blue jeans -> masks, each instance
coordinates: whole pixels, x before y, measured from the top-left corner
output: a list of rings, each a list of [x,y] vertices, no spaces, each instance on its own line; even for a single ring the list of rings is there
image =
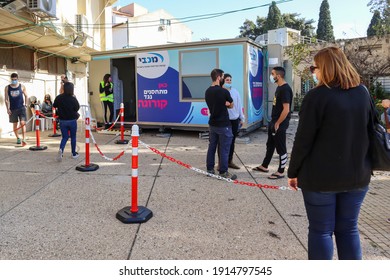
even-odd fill
[[[221,127],[209,126],[209,145],[207,153],[207,160],[206,164],[207,170],[213,170],[215,165],[215,155],[218,144],[219,146],[220,156],[219,169],[220,173],[227,172],[228,168],[228,159],[231,145],[233,137],[232,130],[231,126],[225,127]]]
[[[339,260],[361,260],[362,256],[360,240],[358,228],[358,218],[361,206],[368,190],[368,186],[358,190],[343,192],[319,192],[303,191],[303,196],[309,223],[308,246],[308,256],[309,260],[329,260],[333,259],[333,232],[335,236],[338,255]]]
[[[76,151],[76,142],[77,124],[77,120],[60,120],[60,126],[62,137],[61,143],[60,144],[60,148],[63,153],[66,144],[69,138],[69,134],[70,134],[71,142],[71,147],[72,155],[75,155]]]

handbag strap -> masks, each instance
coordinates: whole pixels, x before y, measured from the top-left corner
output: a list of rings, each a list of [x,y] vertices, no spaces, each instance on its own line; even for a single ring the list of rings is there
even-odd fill
[[[362,85],[362,86],[366,91],[370,100],[371,109],[371,113],[372,117],[371,120],[373,127],[375,123],[380,123],[380,119],[379,117],[378,110],[377,110],[373,99],[369,92],[369,91],[365,85]]]
[[[390,110],[390,109],[385,109],[384,112],[385,123],[386,125],[386,129],[390,129],[390,123],[388,115],[388,112],[386,111]]]

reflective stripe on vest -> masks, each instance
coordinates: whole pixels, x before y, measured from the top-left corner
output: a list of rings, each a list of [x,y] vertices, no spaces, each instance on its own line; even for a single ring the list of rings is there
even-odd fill
[[[112,92],[112,94],[106,95],[104,91],[103,93],[100,93],[100,99],[101,101],[105,101],[114,102],[114,96]],[[105,88],[104,84],[105,85],[104,81],[100,81],[102,82],[100,83],[102,88],[104,89]],[[110,87],[112,90],[113,86],[113,83],[110,83]]]

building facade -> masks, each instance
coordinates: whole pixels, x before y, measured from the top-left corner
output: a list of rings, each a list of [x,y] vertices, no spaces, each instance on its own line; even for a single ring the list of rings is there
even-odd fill
[[[34,96],[42,102],[45,94],[50,94],[53,100],[58,95],[60,83],[60,75],[65,74],[75,85],[75,92],[80,104],[88,104],[88,62],[90,58],[89,53],[93,51],[99,51],[111,47],[112,39],[111,33],[112,5],[115,1],[99,0],[0,0],[0,115],[0,130],[1,134],[12,131],[12,125],[8,121],[8,117],[4,101],[4,88],[10,83],[10,75],[14,72],[18,73],[21,82],[26,88],[28,96]],[[107,19],[110,28],[93,28],[98,25],[105,25]],[[29,119],[32,112],[28,112]]]
[[[175,19],[174,17],[164,10],[160,9],[156,11],[150,12],[145,8],[135,3],[133,3],[123,7],[113,7],[113,26],[112,30],[113,44],[113,49],[117,49],[148,46],[169,44],[170,43],[183,43],[192,41],[192,31],[184,24]]]

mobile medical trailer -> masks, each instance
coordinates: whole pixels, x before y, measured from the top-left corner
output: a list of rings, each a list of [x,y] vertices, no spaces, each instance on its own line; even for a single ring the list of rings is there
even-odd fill
[[[246,38],[206,41],[124,49],[92,53],[89,68],[89,85],[91,110],[94,118],[99,122],[103,122],[103,111],[99,96],[99,85],[106,73],[110,73],[113,79],[114,87],[114,106],[117,114],[122,102],[125,106],[125,123],[136,123],[141,127],[151,127],[185,129],[206,131],[208,127],[208,110],[204,97],[205,91],[211,84],[210,71],[215,68],[219,68],[233,76],[233,87],[239,91],[243,104],[246,119],[242,129],[249,131],[261,125],[263,114],[263,54],[260,46]]]

